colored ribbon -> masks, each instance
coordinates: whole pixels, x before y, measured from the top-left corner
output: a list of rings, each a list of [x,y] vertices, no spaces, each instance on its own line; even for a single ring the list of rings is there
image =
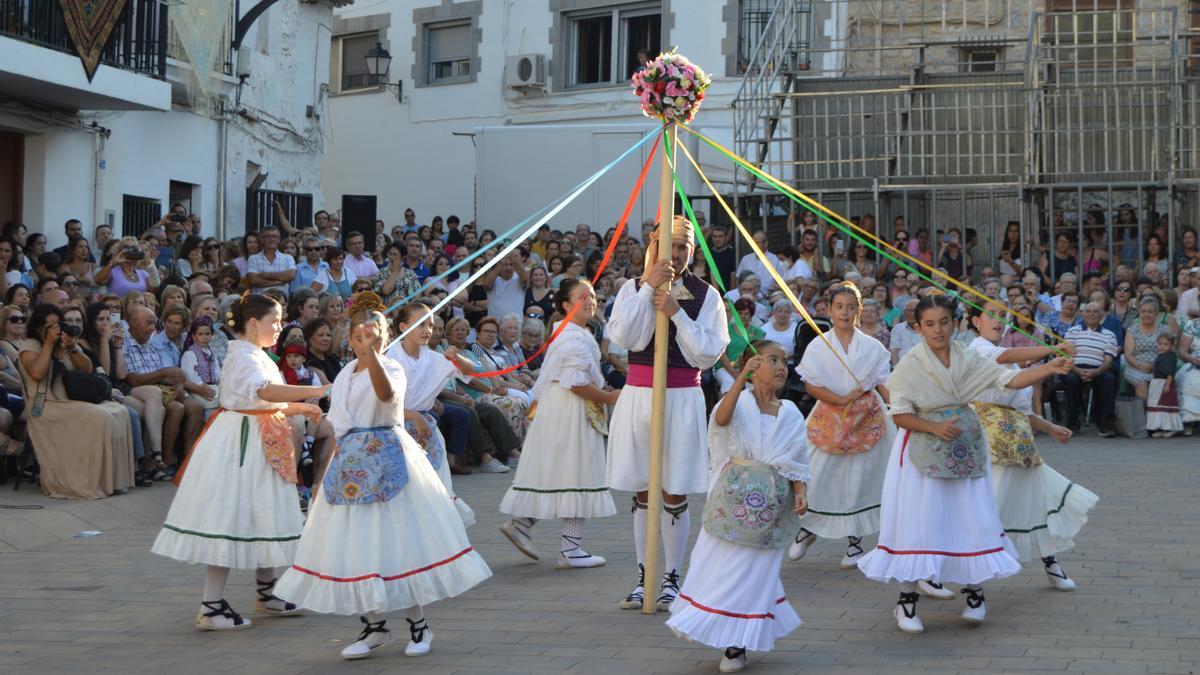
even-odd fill
[[[861,390],[863,385],[817,324],[793,293],[791,289],[754,240],[751,235],[737,216],[724,199],[714,187],[684,144],[678,144],[681,150],[726,213],[730,218],[779,287],[808,325],[812,328],[854,380]]]
[[[715,280],[723,301],[728,305],[730,314],[739,333],[753,354],[757,354],[757,350],[753,347],[747,330],[742,321],[733,303],[727,296],[728,291],[722,279],[714,258],[696,219],[694,212],[689,200],[683,190],[676,169],[676,159],[665,128],[663,134],[666,154],[671,171],[675,189],[680,198],[686,214],[694,230],[695,238],[699,245],[709,270],[709,276]]]
[[[658,146],[657,139],[642,168],[638,178],[628,198],[621,217],[615,228],[615,233],[607,247],[600,265],[591,281],[593,286],[597,283],[610,261],[621,238],[629,217],[638,197],[642,191],[645,180]],[[563,331],[571,321],[581,305],[577,303],[558,324],[551,336],[531,355],[518,364],[499,370],[482,373],[473,373],[472,376],[484,378],[497,377],[513,372],[525,366],[545,351],[548,347]]]
[[[903,251],[858,226],[804,194],[785,184],[777,178],[758,169],[749,162],[703,134],[685,126],[683,128],[758,177],[772,187],[846,234],[907,270],[915,273],[945,292],[951,291],[919,270],[887,253],[874,244],[872,239],[923,268],[982,299],[985,304],[993,304],[1003,311],[997,314],[973,303],[961,294],[956,294],[964,303],[989,315],[1013,329],[1027,336],[1064,357],[1065,353],[1037,337],[1026,332],[1013,322],[1006,321],[1003,317],[1011,312],[1007,306],[985,295],[969,285],[959,281]],[[1048,335],[1061,341],[1062,337],[1028,317],[1016,314],[1021,318],[1042,329]]]
[[[470,265],[472,261],[496,246],[502,245],[510,236],[524,228],[540,214],[545,212],[561,201],[575,199],[571,196],[583,188],[589,186],[649,140],[657,136],[647,134],[612,161],[588,178],[539,209],[529,216],[504,232],[487,244],[480,247],[474,252],[439,275],[427,277],[425,284],[413,293],[388,307],[384,314],[390,314],[417,298],[420,297],[437,283],[466,266]],[[531,228],[535,231],[549,218],[547,217]],[[463,283],[459,288],[465,288],[468,284]]]

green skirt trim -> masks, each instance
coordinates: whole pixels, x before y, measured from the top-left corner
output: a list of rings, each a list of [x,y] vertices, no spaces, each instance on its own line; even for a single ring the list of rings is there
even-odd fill
[[[610,491],[608,487],[590,488],[573,488],[551,489],[542,489],[514,486],[510,487],[513,491],[528,492],[543,494],[566,493],[576,492],[581,493],[597,493]]]
[[[230,535],[206,533],[196,531],[188,530],[164,523],[163,528],[169,530],[182,534],[195,536],[212,539],[220,539],[241,542],[279,542],[294,541],[300,539],[300,534],[292,536],[278,537],[239,537]]]
[[[827,512],[809,508],[808,513],[826,516],[842,517],[860,514],[871,510],[880,509],[881,505],[873,505],[849,512]]]
[[[1068,494],[1075,484],[1072,481],[1064,490],[1059,503],[1057,507],[1047,512],[1047,518],[1052,515],[1059,513],[1065,504]],[[1038,530],[1047,529],[1049,524],[1045,523],[1026,529],[1006,528],[1003,532],[1010,533],[1028,534]]]

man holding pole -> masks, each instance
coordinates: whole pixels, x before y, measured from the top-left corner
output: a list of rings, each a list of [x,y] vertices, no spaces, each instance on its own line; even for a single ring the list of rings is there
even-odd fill
[[[707,493],[708,485],[707,417],[700,379],[701,370],[711,368],[726,349],[729,339],[726,313],[719,292],[688,271],[696,245],[692,225],[685,217],[675,216],[672,220],[670,259],[659,259],[657,229],[652,236],[643,277],[627,281],[620,290],[607,327],[611,341],[629,350],[629,378],[616,404],[610,424],[608,447],[608,479],[610,488],[636,492],[634,500],[634,532],[639,571],[636,588],[620,602],[623,609],[643,609],[646,555],[657,556],[657,550],[647,550],[648,504],[651,481],[652,374],[654,369],[656,310],[669,318],[665,404],[662,419],[663,426],[661,491],[664,504],[659,520],[666,564],[656,605],[659,611],[666,611],[678,593],[680,571],[689,535],[688,493]],[[669,280],[670,292],[660,290]]]

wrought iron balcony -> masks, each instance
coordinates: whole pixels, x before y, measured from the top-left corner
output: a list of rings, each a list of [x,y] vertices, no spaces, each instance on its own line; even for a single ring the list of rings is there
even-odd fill
[[[167,3],[163,0],[128,0],[101,57],[102,64],[144,74],[159,79],[165,79],[166,69],[168,25],[167,16]],[[76,54],[68,34],[64,16],[57,0],[0,0],[0,37],[20,40],[65,53]]]

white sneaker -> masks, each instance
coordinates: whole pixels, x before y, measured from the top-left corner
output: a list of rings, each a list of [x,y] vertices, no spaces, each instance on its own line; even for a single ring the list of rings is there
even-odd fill
[[[847,551],[840,562],[841,569],[849,569],[857,567],[858,560],[863,556],[864,552],[861,546],[862,537],[847,537],[848,543]]]
[[[431,644],[433,639],[433,635],[424,618],[416,622],[406,619],[409,622],[411,638],[405,649],[405,655],[411,657],[427,655],[431,650]]]
[[[747,664],[747,655],[744,649],[742,650],[737,650],[737,655],[732,657],[728,655],[730,650],[726,650],[719,665],[719,672],[724,673],[734,673],[743,671]]]
[[[561,552],[556,564],[558,569],[586,568],[599,567],[604,566],[606,561],[603,557],[595,555],[589,554],[581,549],[577,549],[568,555]]]
[[[923,632],[923,624],[916,612],[916,607],[919,597],[917,593],[906,593],[902,592],[894,610],[894,616],[901,631],[910,634],[919,634]]]
[[[943,600],[952,599],[957,595],[954,591],[947,589],[940,583],[929,580],[922,580],[917,583],[917,591],[929,598]]]
[[[799,560],[805,556],[809,547],[818,539],[814,533],[802,528],[789,548],[787,554],[790,560]]]
[[[1046,575],[1052,587],[1057,590],[1067,592],[1075,591],[1076,586],[1075,582],[1066,575],[1057,560],[1052,557],[1043,559]]]
[[[481,473],[494,473],[498,474],[502,473],[506,473],[510,471],[510,467],[503,464],[494,458],[480,465],[479,469]]]
[[[981,588],[966,588],[962,591],[967,594],[966,605],[962,612],[961,617],[964,622],[972,624],[979,624],[983,622],[986,616],[986,605],[984,595]]]
[[[521,529],[512,518],[499,527],[499,531],[506,536],[509,540],[521,553],[534,560],[539,560],[540,556],[528,534]]]
[[[391,643],[394,639],[393,635],[385,626],[386,620],[371,624],[364,616],[359,618],[367,626],[355,642],[341,650],[340,655],[344,660],[356,660],[366,658],[375,652]]]

